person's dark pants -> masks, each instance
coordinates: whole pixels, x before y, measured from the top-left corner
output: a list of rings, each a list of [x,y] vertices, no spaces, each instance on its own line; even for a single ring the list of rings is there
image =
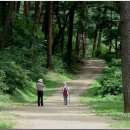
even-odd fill
[[[43,106],[43,91],[37,91],[38,101],[37,99],[38,106]]]
[[[68,101],[67,99],[68,95],[63,95],[64,100],[64,104],[67,105]]]

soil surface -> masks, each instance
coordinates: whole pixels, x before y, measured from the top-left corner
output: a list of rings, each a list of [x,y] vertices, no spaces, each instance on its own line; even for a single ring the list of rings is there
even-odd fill
[[[75,79],[67,83],[69,87],[71,92],[70,96],[70,100],[68,104],[69,105],[64,105],[63,102],[63,98],[61,94],[61,87],[60,89],[58,88],[55,94],[54,94],[46,100],[44,102],[44,107],[38,107],[37,104],[26,105],[20,106],[11,107],[6,109],[7,111],[11,111],[15,116],[16,124],[13,129],[109,129],[109,123],[113,121],[110,117],[104,116],[98,116],[95,114],[91,112],[91,108],[89,106],[79,102],[79,94],[83,92],[89,88],[89,86],[93,81],[97,75],[101,74],[104,66],[105,66],[105,62],[101,60],[90,60],[81,67],[81,71],[80,69],[75,76]]]

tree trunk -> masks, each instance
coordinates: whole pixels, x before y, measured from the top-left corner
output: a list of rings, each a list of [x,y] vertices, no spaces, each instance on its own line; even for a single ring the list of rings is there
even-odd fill
[[[99,34],[98,42],[97,47],[97,49],[99,49],[101,44],[102,30],[102,29],[100,29]]]
[[[39,21],[41,13],[42,2],[40,1],[35,1],[35,23],[39,25]]]
[[[130,26],[130,19],[129,21],[130,17],[129,13],[130,11],[130,3],[129,1],[125,2],[127,1],[122,1],[121,3],[120,1],[120,5],[121,11],[120,9],[121,21],[122,21],[121,24],[121,49],[122,53],[121,51],[122,65],[122,76],[123,86],[124,102],[124,112],[128,113],[129,111],[130,113],[130,32],[129,34]]]
[[[21,1],[15,1],[14,9],[16,13],[18,13],[20,9],[20,7]]]
[[[73,32],[73,28],[74,14],[74,10],[75,8],[73,4],[72,6],[69,13],[69,26],[68,39],[67,52],[67,61],[69,66],[71,62],[71,58],[72,46],[72,40]]]
[[[96,28],[94,38],[93,48],[92,57],[94,57],[97,49],[98,38],[99,36],[98,27],[96,25]]]
[[[1,9],[2,13],[1,11],[2,19],[2,26],[4,26],[6,16],[7,8],[7,4],[8,2],[3,1],[5,2],[1,2]]]
[[[30,5],[30,1],[24,1],[24,15],[27,17],[29,14]]]
[[[117,36],[115,39],[115,53],[117,58],[119,58],[119,54],[117,41]]]
[[[85,58],[86,52],[86,37],[84,32],[82,35],[82,42],[83,46],[82,51],[82,57]]]
[[[7,12],[5,20],[3,29],[1,37],[1,49],[4,49],[7,45],[7,40],[8,32],[10,24],[12,14],[14,5],[14,2],[8,2]]]
[[[79,25],[81,24],[78,24],[78,27],[76,39],[75,52],[78,60],[80,56],[79,57],[80,51],[80,35],[79,31],[80,33],[79,29],[80,31],[80,26]]]
[[[45,36],[45,40],[47,40],[48,30],[48,15],[49,9],[48,11],[49,2],[47,0],[46,4],[45,8],[46,7],[44,16],[43,20],[42,31],[44,32]]]
[[[34,22],[35,24],[33,24],[33,26],[31,34],[32,37],[31,38],[29,50],[30,48],[30,57],[33,57],[34,51],[34,49],[35,45],[34,47],[35,38],[34,34],[35,30],[35,26],[36,23],[38,26],[39,20],[39,19],[41,12],[41,1],[37,1],[37,3],[35,0],[35,12],[34,16],[35,14]]]
[[[47,68],[51,69],[52,65],[52,19],[53,15],[52,17],[53,13],[53,1],[49,1],[49,5],[48,18],[48,29],[47,42]]]
[[[111,10],[111,20],[110,27],[111,25],[110,30],[110,36],[109,49],[109,53],[111,53],[112,47],[112,33],[111,35],[112,29],[112,14],[113,14]]]
[[[59,2],[56,2],[56,7],[55,11],[57,22],[58,23],[59,31],[54,38],[54,40],[52,48],[52,53],[54,54],[55,51],[57,51],[58,45],[59,43],[62,44],[61,46],[63,49],[63,41],[64,37],[63,39],[64,35],[64,31],[67,24],[68,17],[68,13],[66,14],[65,15],[63,22],[64,22],[62,26],[61,21],[61,20],[59,16]]]

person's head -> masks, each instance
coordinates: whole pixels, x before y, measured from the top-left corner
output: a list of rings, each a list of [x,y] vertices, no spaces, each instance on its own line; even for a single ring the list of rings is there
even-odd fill
[[[41,79],[39,79],[38,82],[43,83],[43,80]]]

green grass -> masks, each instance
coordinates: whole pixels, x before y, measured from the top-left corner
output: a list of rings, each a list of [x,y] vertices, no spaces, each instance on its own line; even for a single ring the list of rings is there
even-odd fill
[[[6,128],[4,129],[12,128],[14,126],[15,122],[13,118],[13,114],[12,113],[3,111],[3,109],[4,108],[0,107],[0,128]]]
[[[110,95],[108,95],[104,97],[102,97],[97,95],[97,91],[99,87],[99,86],[98,82],[95,81],[91,86],[89,90],[88,91],[81,94],[80,97],[80,101],[82,102],[90,105],[91,108],[92,106],[92,112],[93,112],[99,115],[106,115],[110,116],[118,121],[111,124],[112,127],[120,128],[120,127],[124,128],[128,128],[129,127],[130,129],[129,121],[130,123],[130,113],[124,113],[123,106],[124,106],[123,103],[123,95],[114,96]]]
[[[4,120],[0,121],[0,130],[1,128],[5,129],[12,128],[14,126],[15,122],[13,121],[11,120],[13,119],[6,119],[8,120]]]
[[[117,122],[115,124],[115,122],[110,125],[114,128],[130,128],[130,121],[121,121]]]

